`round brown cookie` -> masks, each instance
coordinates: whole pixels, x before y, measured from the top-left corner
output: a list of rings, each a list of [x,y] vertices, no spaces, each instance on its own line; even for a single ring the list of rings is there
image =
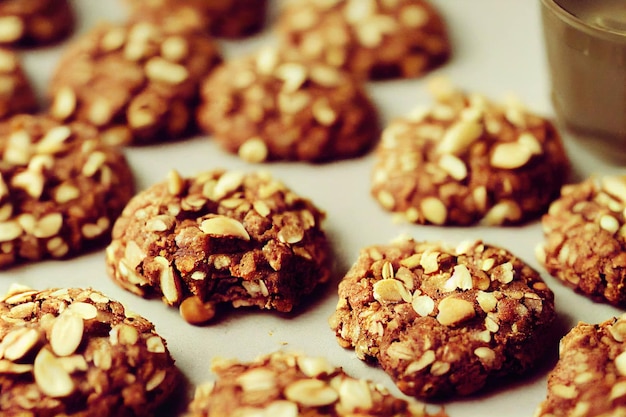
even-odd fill
[[[133,175],[122,152],[115,148],[103,145],[94,128],[76,123],[64,125],[44,116],[17,115],[0,124],[0,154],[2,158],[0,166],[0,267],[5,267],[21,261],[32,261],[48,258],[62,258],[72,256],[98,246],[108,240],[113,221],[133,194]]]
[[[330,365],[327,360],[321,357],[312,357],[294,353],[279,351],[271,354],[260,356],[253,361],[244,363],[239,361],[217,358],[212,361],[211,370],[217,375],[217,381],[198,386],[193,400],[185,417],[225,417],[229,416],[250,417],[263,415],[287,417],[314,416],[405,417],[445,417],[446,413],[442,410],[436,414],[431,414],[426,411],[424,405],[414,401],[397,398],[390,394],[384,387],[369,380],[352,378],[340,368]]]
[[[207,15],[192,1],[180,0],[175,2],[166,0],[126,0],[125,2],[129,9],[129,21],[134,22],[149,22],[157,25],[172,33],[197,32],[209,33],[209,21]]]
[[[566,185],[562,189],[560,197],[551,204],[548,213],[541,218],[545,241],[536,248],[537,257],[550,274],[577,291],[595,300],[602,300],[618,306],[626,307],[626,176],[605,176],[590,178],[579,183]]]
[[[447,61],[450,54],[450,45],[445,25],[437,10],[429,2],[421,0],[398,0],[394,1],[374,0],[298,0],[289,2],[281,11],[276,27],[282,47],[294,49],[307,58],[323,61],[331,65],[343,68],[363,78],[380,79],[421,76]]]
[[[150,416],[172,392],[178,378],[178,372],[162,338],[156,333],[153,324],[144,318],[126,311],[122,304],[95,290],[72,288],[37,290],[15,286],[0,298],[0,407],[4,416],[74,416],[89,417],[114,416],[129,417]]]
[[[372,175],[371,193],[384,209],[397,214],[398,219],[420,224],[453,225],[471,225],[479,222],[488,225],[518,224],[535,218],[545,212],[550,202],[556,197],[569,172],[569,161],[558,133],[551,122],[527,111],[517,101],[498,106],[479,95],[466,95],[439,78],[430,83],[437,102],[429,108],[416,109],[412,114],[392,121],[384,130],[376,151],[376,160]]]
[[[74,30],[75,17],[71,4],[66,0],[2,0],[0,4],[0,45],[6,45],[35,46],[49,44],[67,37]]]
[[[154,185],[136,195],[129,203],[114,225],[113,239],[106,252],[106,262],[110,276],[122,287],[141,296],[160,296],[167,305],[179,306],[182,317],[189,323],[198,324],[212,320],[217,304],[230,304],[234,307],[250,306],[287,312],[306,299],[319,284],[328,281],[330,274],[330,247],[321,223],[326,215],[307,200],[297,195],[267,173],[245,173],[236,171],[214,170],[183,179],[173,170],[166,181]]]
[[[164,24],[179,30],[200,30],[207,31],[211,34],[218,37],[237,38],[249,36],[257,33],[264,27],[267,9],[267,0],[125,0],[131,12],[130,20],[139,21],[150,21]]]
[[[323,162],[358,156],[370,149],[379,136],[377,111],[360,83],[348,74],[324,64],[302,61],[289,54],[270,48],[265,48],[255,54],[228,61],[213,72],[202,85],[202,102],[198,112],[198,124],[208,132],[227,150],[250,162],[281,160]]]
[[[404,394],[426,398],[437,397],[441,398],[474,393],[496,378],[524,373],[535,366],[547,348],[548,329],[555,317],[553,294],[534,270],[506,250],[477,241],[461,244],[455,249],[436,243],[415,241],[409,238],[400,238],[387,245],[368,247],[362,250],[358,259],[339,284],[339,299],[336,310],[329,321],[340,345],[353,348],[360,359],[379,363]]]
[[[29,81],[21,65],[18,55],[9,49],[0,47],[0,120],[19,113],[28,113],[36,111],[38,107],[37,99]]]
[[[60,120],[80,120],[94,125],[102,132],[103,140],[109,143],[151,143],[179,138],[191,133],[194,126],[194,114],[198,99],[199,82],[221,59],[217,45],[207,34],[168,32],[161,27],[147,22],[138,22],[121,25],[103,23],[98,25],[71,44],[60,59],[49,86],[51,101],[50,114]]]
[[[539,406],[534,415],[536,417],[561,417],[572,416],[581,417],[622,416],[626,415],[626,314],[597,324],[578,323],[560,342],[559,359],[555,367],[548,376],[546,400]]]

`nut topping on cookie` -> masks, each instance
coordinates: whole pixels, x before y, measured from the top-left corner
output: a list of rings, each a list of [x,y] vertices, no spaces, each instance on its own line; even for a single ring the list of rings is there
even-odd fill
[[[557,194],[569,171],[569,162],[560,138],[551,122],[525,110],[519,103],[496,105],[477,95],[467,95],[438,78],[431,81],[431,88],[437,102],[429,109],[419,109],[405,117],[394,120],[384,129],[376,152],[377,160],[372,173],[371,193],[385,210],[393,212],[398,219],[421,224],[448,225],[469,225],[479,223],[490,225],[517,224],[536,217],[544,212]]]
[[[356,157],[371,149],[378,135],[378,119],[376,109],[363,86],[349,73],[320,62],[303,60],[289,51],[268,47],[260,50],[254,54],[231,60],[218,67],[203,82],[201,92],[202,101],[197,114],[198,124],[215,138],[225,149],[238,155],[248,162],[262,162],[274,160],[287,160],[321,162]]]
[[[77,120],[94,125],[101,132],[104,142],[115,144],[142,144],[184,137],[191,132],[200,81],[222,60],[217,44],[207,34],[195,32],[175,32],[147,21],[119,24],[101,23],[75,41],[63,54],[51,79],[48,92],[51,103],[49,114],[57,120],[66,121]]]
[[[506,375],[525,372],[540,360],[547,346],[542,340],[555,316],[553,294],[541,280],[539,274],[506,250],[477,241],[463,243],[452,249],[439,243],[417,242],[409,238],[400,238],[389,244],[364,248],[358,259],[340,283],[337,307],[329,322],[341,346],[354,348],[359,359],[378,362],[405,394],[425,398],[467,395],[479,390],[490,380]]]
[[[123,287],[141,296],[160,296],[166,304],[178,307],[182,317],[189,323],[202,324],[215,317],[217,305],[227,303],[235,307],[252,306],[286,312],[290,311],[330,277],[330,248],[321,224],[325,215],[309,201],[297,195],[267,173],[247,173],[236,171],[214,170],[186,179],[173,170],[166,180],[151,187],[134,197],[114,226],[113,239],[106,252],[106,261],[111,277]]]
[[[163,339],[154,332],[153,325],[141,317],[127,313],[122,305],[91,289],[68,288],[37,291],[15,285],[0,300],[0,376],[3,386],[0,396],[0,407],[5,415],[70,415],[78,413],[86,415],[125,415],[148,416],[172,393],[178,374]]]
[[[626,205],[623,193],[626,189],[626,176],[591,177],[579,183],[569,184],[561,188],[561,196],[551,204],[548,213],[542,217],[544,240],[536,249],[536,256],[550,274],[578,292],[595,300],[601,300],[617,306],[626,306],[626,275],[624,267],[626,263]]]
[[[412,400],[407,400],[394,397],[383,386],[364,379],[357,379],[349,376],[340,368],[333,367],[324,358],[280,351],[258,357],[250,362],[242,362],[232,359],[215,358],[211,365],[212,370],[217,376],[217,380],[197,387],[194,398],[189,406],[186,417],[223,417],[235,415],[245,417],[264,415],[280,417],[293,417],[307,415],[323,415],[331,417],[346,417],[358,415],[364,417],[447,417],[442,409],[435,415],[428,413],[424,405]]]
[[[3,161],[0,171],[0,241],[2,245],[0,252],[0,267],[6,267],[19,262],[34,261],[46,258],[62,258],[78,254],[107,240],[113,219],[119,215],[123,207],[130,198],[133,190],[132,173],[124,156],[119,149],[102,144],[95,128],[79,123],[62,124],[46,116],[18,115],[0,123],[0,151]]]
[[[547,397],[539,406],[534,415],[538,417],[562,417],[574,415],[584,417],[607,415],[619,415],[623,408],[623,402],[626,397],[626,354],[623,331],[626,324],[626,316],[622,315],[597,324],[591,324],[580,322],[562,338],[559,349],[559,360],[548,376]]]
[[[379,1],[367,0],[327,1],[305,0],[286,4],[280,12],[277,27],[281,48],[296,51],[305,58],[324,62],[335,67],[345,69],[364,79],[382,79],[421,76],[445,62],[450,54],[450,46],[444,22],[436,9],[429,2],[420,0]]]

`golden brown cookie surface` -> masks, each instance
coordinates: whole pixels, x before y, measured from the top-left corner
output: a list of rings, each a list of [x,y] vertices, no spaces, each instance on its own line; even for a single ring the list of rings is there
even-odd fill
[[[477,241],[461,244],[455,249],[438,243],[417,242],[409,238],[401,238],[387,245],[372,246],[362,250],[358,259],[339,284],[339,301],[330,322],[340,345],[353,348],[360,359],[379,363],[404,394],[425,398],[444,398],[474,393],[496,378],[512,374],[521,374],[535,366],[547,348],[546,333],[555,316],[553,295],[538,273],[506,250]]]
[[[343,416],[378,417],[446,417],[445,413],[441,411],[435,415],[427,412],[422,404],[394,397],[382,386],[371,381],[351,377],[340,368],[333,366],[324,358],[280,351],[261,356],[250,362],[246,362],[217,358],[212,361],[212,370],[218,377],[216,383],[207,383],[197,388],[194,400],[190,404],[186,417],[223,417],[230,416],[249,417],[261,415],[269,415],[278,417],[317,416],[339,417]]]
[[[124,288],[142,296],[160,296],[166,304],[179,307],[182,318],[191,323],[203,323],[212,319],[219,304],[229,304],[235,307],[255,306],[259,308],[288,312],[307,298],[318,285],[327,282],[330,276],[330,248],[322,224],[325,214],[310,201],[297,195],[267,173],[247,173],[236,171],[214,170],[183,179],[173,171],[167,181],[153,185],[133,198],[115,223],[112,242],[107,249],[106,263],[112,278]]]
[[[118,149],[102,144],[96,130],[80,123],[62,124],[46,116],[17,115],[0,124],[0,152],[2,163],[0,167],[0,268],[20,262],[73,256],[98,246],[108,241],[113,222],[133,193],[134,187],[133,175],[123,153]]]
[[[38,107],[37,99],[26,74],[21,64],[19,56],[11,50],[6,48],[0,48],[0,120],[16,114],[34,112]]]
[[[216,37],[235,38],[243,38],[257,33],[264,27],[266,17],[268,1],[264,0],[126,0],[131,12],[130,20],[139,21],[150,21],[161,24],[173,29],[185,31],[192,30],[199,30],[206,31]]]
[[[65,50],[59,61],[51,79],[48,92],[51,99],[50,115],[62,121],[78,120],[95,125],[100,131],[104,140],[110,143],[152,143],[181,138],[194,130],[193,115],[197,104],[199,82],[221,59],[217,44],[205,34],[169,32],[164,28],[148,22],[137,22],[121,25],[101,23],[79,38]]]
[[[202,102],[198,112],[198,123],[218,141],[224,148],[250,162],[260,162],[278,160],[325,162],[359,156],[371,148],[378,137],[378,115],[373,103],[360,83],[348,74],[325,64],[305,61],[272,48],[265,48],[256,54],[229,61],[214,71],[202,85]]]
[[[541,221],[545,240],[537,249],[537,257],[550,274],[578,292],[595,300],[601,300],[617,306],[626,306],[626,219],[625,215],[626,203],[626,176],[606,176],[588,178],[580,183],[570,184],[563,187],[559,198],[552,203],[547,214],[543,216]]]
[[[478,223],[486,225],[518,224],[539,217],[557,195],[569,172],[569,161],[559,134],[551,122],[528,111],[518,103],[498,105],[477,94],[466,94],[440,79],[434,79],[431,87],[437,101],[432,106],[416,109],[407,116],[392,120],[384,130],[376,151],[376,161],[372,174],[371,193],[384,209],[396,214],[400,219],[419,224],[452,225],[472,225]]]
[[[450,45],[445,25],[437,10],[429,2],[421,0],[296,0],[286,3],[278,18],[277,31],[283,48],[291,48],[309,59],[314,59],[347,70],[361,78],[370,79],[404,78],[421,76],[447,61],[450,54]]]
[[[580,322],[561,340],[558,363],[548,376],[547,399],[537,408],[534,417],[554,417],[577,416],[582,417],[621,416],[626,414],[626,316],[622,315],[598,324],[591,324]]]
[[[36,46],[49,44],[62,39],[69,35],[74,28],[75,18],[72,6],[67,0],[3,0],[0,4],[0,45],[11,46]]]
[[[0,409],[3,415],[16,416],[56,416],[60,415],[85,416],[150,416],[173,391],[178,374],[164,340],[155,332],[153,324],[144,318],[127,312],[123,306],[100,292],[91,289],[69,288],[37,290],[16,286],[0,298],[0,379],[2,386],[0,393]]]

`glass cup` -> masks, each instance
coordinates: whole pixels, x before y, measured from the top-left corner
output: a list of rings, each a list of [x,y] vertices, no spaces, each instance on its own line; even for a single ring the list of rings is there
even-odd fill
[[[541,0],[541,12],[544,37],[550,76],[552,102],[559,122],[574,133],[605,139],[615,144],[620,144],[626,152],[626,0]]]

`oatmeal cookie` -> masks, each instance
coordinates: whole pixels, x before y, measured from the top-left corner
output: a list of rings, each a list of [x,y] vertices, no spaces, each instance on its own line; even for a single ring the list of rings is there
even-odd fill
[[[358,259],[339,284],[339,299],[336,310],[329,322],[341,346],[354,349],[359,359],[380,364],[404,394],[424,398],[440,398],[472,394],[499,377],[521,374],[536,366],[548,347],[547,338],[549,328],[555,317],[553,294],[537,272],[506,250],[477,241],[464,243],[455,248],[432,242],[417,242],[410,238],[400,238],[385,246],[372,246],[362,250]]]
[[[78,120],[92,124],[100,130],[103,138],[107,143],[140,144],[151,143],[184,137],[195,129],[193,116],[198,100],[199,81],[222,59],[216,43],[207,35],[196,33],[171,33],[159,26],[146,22],[138,22],[120,25],[109,23],[101,23],[71,44],[61,57],[49,85],[50,106],[49,114],[62,121]]]
[[[154,185],[138,194],[131,200],[114,226],[113,239],[106,252],[106,263],[111,277],[122,287],[144,297],[160,296],[166,304],[179,307],[182,317],[189,323],[199,324],[212,320],[217,304],[229,304],[234,307],[251,306],[287,313],[306,298],[320,284],[328,281],[330,274],[330,247],[321,223],[326,215],[308,200],[297,195],[267,173],[245,173],[236,171],[214,170],[183,179],[173,170],[166,181]]]
[[[217,382],[210,382],[197,387],[195,396],[185,417],[226,417],[230,416],[249,417],[262,415],[279,416],[319,416],[338,417],[342,416],[381,417],[446,417],[445,412],[441,411],[436,414],[431,414],[426,411],[424,405],[417,402],[394,397],[382,386],[371,381],[351,377],[340,368],[330,365],[327,360],[321,357],[312,357],[294,353],[280,351],[267,355],[261,356],[250,362],[244,363],[234,360],[215,358],[210,366],[217,377]]]
[[[435,7],[425,0],[401,0],[392,2],[381,0],[292,0],[281,10],[276,27],[281,47],[295,50],[304,57],[319,60],[344,69],[364,79],[378,79],[418,77],[445,63],[449,59],[451,48],[445,24]]]
[[[559,359],[555,367],[548,376],[547,398],[538,408],[534,415],[536,417],[559,417],[574,416],[581,417],[622,416],[626,414],[626,314],[598,324],[579,323],[561,340]]]
[[[0,45],[11,46],[35,46],[46,45],[66,38],[74,30],[75,18],[73,8],[68,0],[2,0],[0,4]]]
[[[96,417],[107,416],[138,417],[151,415],[172,392],[178,378],[178,372],[163,340],[155,331],[153,324],[144,318],[130,313],[118,302],[95,290],[74,288],[38,290],[14,286],[0,300],[0,413],[4,416],[67,416]]]
[[[34,261],[46,258],[64,258],[78,254],[99,246],[109,240],[109,235],[113,222],[133,194],[133,174],[121,150],[102,144],[94,128],[78,123],[62,124],[43,115],[18,115],[0,123],[0,153],[2,162],[0,166],[0,267],[4,267],[23,261]]]
[[[436,78],[431,81],[430,86],[437,102],[430,107],[417,109],[410,114],[392,121],[385,128],[375,153],[376,160],[372,175],[371,193],[384,209],[396,214],[398,219],[420,224],[451,225],[465,226],[480,223],[487,225],[519,224],[538,217],[545,212],[567,178],[570,164],[558,132],[550,121],[527,111],[518,101],[500,106],[477,94],[467,95],[451,86],[447,80]]]
[[[324,64],[303,61],[288,53],[271,48],[265,48],[255,54],[231,60],[214,71],[202,85],[202,103],[198,112],[198,123],[205,131],[212,133],[221,146],[250,162],[260,162],[276,160],[323,162],[359,156],[369,150],[378,138],[379,132],[377,111],[361,84],[347,73]]]
[[[562,189],[560,197],[551,204],[548,213],[541,218],[544,240],[537,248],[537,258],[551,275],[578,292],[595,300],[607,302],[620,307],[626,306],[626,176],[611,176],[591,177],[579,183],[566,185]]]
[[[134,21],[149,21],[164,25],[169,28],[180,31],[197,30],[206,31],[214,36],[235,39],[253,35],[264,29],[267,11],[267,0],[125,0],[130,10],[130,19]]]
[[[35,112],[38,108],[37,100],[33,89],[27,76],[24,71],[17,54],[9,49],[0,47],[0,119],[4,119],[14,114]]]

